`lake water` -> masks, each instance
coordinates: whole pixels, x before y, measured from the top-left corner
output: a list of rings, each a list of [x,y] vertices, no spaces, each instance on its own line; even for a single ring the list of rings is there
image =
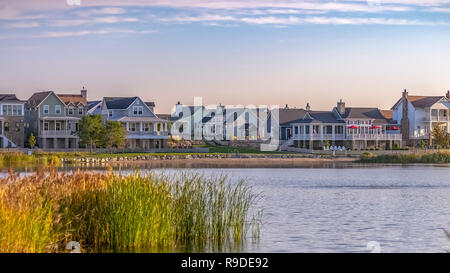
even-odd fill
[[[450,241],[445,235],[443,229],[450,229],[450,169],[448,164],[443,166],[433,165],[369,165],[351,164],[338,167],[289,168],[168,168],[155,170],[169,174],[190,171],[203,173],[207,176],[221,174],[226,174],[232,182],[244,179],[253,187],[253,191],[262,194],[263,198],[258,205],[264,211],[259,244],[248,240],[242,251],[247,252],[368,252],[367,243],[374,241],[379,244],[381,252],[444,252],[450,250]]]
[[[450,229],[450,167],[423,166],[396,166],[340,168],[295,168],[281,169],[277,168],[257,169],[194,169],[206,175],[226,174],[234,181],[244,178],[252,186],[254,191],[263,193],[263,201],[259,204],[264,210],[260,242],[256,244],[248,242],[243,251],[256,252],[368,252],[367,243],[375,240],[380,246],[381,252],[444,252],[450,249],[450,240],[445,236],[443,229]],[[178,172],[180,169],[169,169],[164,172]]]

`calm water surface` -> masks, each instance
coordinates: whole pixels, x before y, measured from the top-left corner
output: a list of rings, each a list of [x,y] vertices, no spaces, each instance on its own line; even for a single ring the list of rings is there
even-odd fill
[[[382,252],[443,252],[450,249],[449,240],[444,236],[443,228],[450,229],[450,167],[423,166],[388,166],[372,168],[332,168],[266,169],[194,169],[207,175],[226,174],[234,181],[244,178],[251,185],[255,191],[263,194],[263,201],[259,204],[264,208],[263,224],[261,230],[261,238],[258,244],[247,243],[244,251],[273,252],[368,252],[367,245],[368,241],[376,241],[380,244]],[[169,169],[164,172],[178,172],[178,169]]]

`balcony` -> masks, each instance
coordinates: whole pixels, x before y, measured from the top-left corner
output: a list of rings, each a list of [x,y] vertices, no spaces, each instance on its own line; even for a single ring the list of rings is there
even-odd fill
[[[449,117],[445,116],[430,116],[430,121],[443,122],[448,122],[450,121]]]
[[[51,138],[76,138],[79,137],[75,135],[76,132],[71,130],[41,130],[39,134],[40,137]]]
[[[135,139],[167,139],[168,135],[168,131],[127,131],[127,133],[126,138]]]
[[[402,140],[402,135],[398,133],[394,134],[353,134],[345,136],[344,134],[335,134],[334,136],[331,134],[326,134],[322,135],[318,134],[314,135],[310,134],[296,134],[292,136],[293,141],[294,140],[324,140],[322,141],[330,140],[328,141],[337,140]]]

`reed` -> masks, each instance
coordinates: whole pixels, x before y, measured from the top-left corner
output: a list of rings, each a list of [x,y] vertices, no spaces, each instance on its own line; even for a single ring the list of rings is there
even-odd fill
[[[236,248],[242,244],[250,231],[254,237],[258,237],[261,213],[256,208],[254,216],[249,212],[254,209],[258,196],[252,193],[251,189],[242,182],[233,185],[223,176],[209,178],[193,173],[186,173],[171,177],[151,173],[143,175],[138,173],[124,176],[109,172],[105,174],[83,172],[79,171],[70,174],[53,171],[49,173],[39,173],[25,177],[10,176],[0,180],[0,252],[54,252],[63,251],[66,243],[73,240],[78,241],[85,252],[136,252],[175,251],[224,251],[228,248]]]
[[[401,154],[377,155],[373,155],[375,154],[368,152],[364,152],[360,157],[360,162],[365,163],[399,163],[403,164],[418,163],[430,163],[441,164],[450,163],[450,152],[443,152],[423,153]]]
[[[60,161],[60,157],[56,154],[37,153],[33,153],[32,155],[25,154],[20,152],[9,152],[5,153],[0,153],[0,166],[10,166],[35,165],[48,166],[50,165],[55,166],[59,165]]]

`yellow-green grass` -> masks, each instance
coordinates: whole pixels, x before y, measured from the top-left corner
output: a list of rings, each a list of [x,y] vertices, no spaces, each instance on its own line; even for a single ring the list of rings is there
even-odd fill
[[[13,175],[0,180],[0,252],[63,252],[68,241],[79,241],[84,252],[143,252],[166,251],[221,251],[241,246],[250,230],[253,236],[259,237],[260,212],[252,207],[256,204],[257,196],[242,182],[232,184],[224,177],[207,178],[195,173],[186,173],[171,177],[151,173],[143,175],[138,173],[124,176],[109,172],[105,174],[78,171],[70,174],[53,172],[39,173],[21,178]]]
[[[32,164],[37,164],[46,166],[49,165],[55,165],[53,166],[59,165],[60,161],[60,155],[56,154],[48,153],[34,153],[30,155],[20,152],[8,152],[4,153],[0,153],[0,166],[12,166]]]
[[[403,164],[418,163],[430,163],[441,164],[450,163],[450,152],[444,152],[422,153],[400,154],[392,154],[376,155],[370,152],[364,152],[360,157],[360,162],[365,163],[399,163]]]

